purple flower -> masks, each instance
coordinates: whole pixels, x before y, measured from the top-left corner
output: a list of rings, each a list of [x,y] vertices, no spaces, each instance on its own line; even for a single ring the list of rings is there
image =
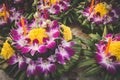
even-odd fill
[[[53,14],[59,14],[60,12],[60,7],[58,5],[54,5],[50,7],[49,12]]]
[[[27,65],[25,61],[24,62],[25,58],[26,57],[17,56],[19,55],[15,55],[13,56],[9,59],[7,60],[9,61],[7,61],[9,65],[13,65],[17,63],[18,63],[18,67],[22,70],[26,68]]]
[[[56,52],[58,62],[61,64],[66,64],[65,60],[70,60],[71,56],[72,56],[76,53],[75,52],[72,48],[68,47],[65,47],[59,46],[57,50],[56,48],[55,54]]]
[[[28,77],[31,75],[36,75],[37,74],[36,63],[35,62],[31,60],[28,65],[27,70],[26,72]]]
[[[18,19],[21,15],[22,12],[20,11],[16,11],[16,9],[12,7],[12,8],[5,7],[7,6],[4,4],[2,5],[0,5],[0,14],[1,12],[0,17],[0,25],[2,25],[3,26],[16,20],[18,20]]]
[[[49,74],[47,73],[52,72],[55,70],[56,66],[56,65],[51,62],[53,61],[48,60],[44,60],[41,58],[39,58],[37,62],[38,62],[37,66],[37,70],[40,72],[41,72],[45,74]]]
[[[117,9],[113,9],[111,6],[111,4],[107,4],[106,2],[98,2],[100,3],[96,2],[95,1],[96,5],[95,3],[94,5],[89,7],[89,6],[86,7],[83,12],[81,12],[83,15],[87,17],[87,20],[93,22],[91,23],[101,24],[105,24],[112,23],[115,19],[119,18],[117,11]]]
[[[120,40],[119,42],[120,38],[120,35],[116,35],[114,38],[112,34],[108,34],[108,36],[107,34],[105,38],[107,39],[101,41],[97,44],[96,45],[97,48],[96,53],[96,60],[98,63],[99,65],[100,63],[100,67],[101,66],[107,70],[113,73],[115,73],[117,69],[117,68],[115,67],[120,66],[120,59],[119,61],[120,57],[119,53],[120,47],[119,48],[120,42]]]
[[[52,2],[46,1],[44,3],[44,0],[40,0],[39,3],[38,8],[40,11],[44,10],[48,10],[50,14],[59,14],[60,12],[68,10],[68,8],[70,5],[70,1],[68,0],[62,0],[56,1],[58,0],[54,1],[50,1]]]

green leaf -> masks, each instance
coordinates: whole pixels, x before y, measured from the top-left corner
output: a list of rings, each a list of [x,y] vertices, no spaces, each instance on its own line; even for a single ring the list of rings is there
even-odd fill
[[[78,68],[85,67],[92,65],[96,63],[96,60],[94,59],[88,59],[86,60],[85,60],[81,62],[76,66],[80,67]]]
[[[23,71],[20,76],[18,80],[24,80],[26,73],[27,72]]]
[[[69,22],[72,23],[72,21],[71,17],[68,17]]]
[[[82,24],[83,25],[87,24],[87,19],[85,19]]]
[[[94,53],[92,51],[85,49],[87,50],[84,50],[82,51],[85,56],[94,56]]]
[[[8,67],[8,69],[10,69],[8,73],[10,74],[15,71],[14,70],[16,70],[18,66],[17,65],[16,63],[12,68],[10,68]],[[7,68],[6,69],[7,69]]]
[[[84,76],[92,76],[93,74],[93,76],[100,72],[100,67],[92,67],[88,68],[88,70],[85,70]]]
[[[112,30],[114,30],[112,25],[107,26],[111,29],[110,30],[114,31]]]
[[[88,35],[90,36],[90,37],[95,40],[100,40],[101,38],[99,34],[98,33],[94,34],[92,33]]]
[[[18,73],[19,75],[20,69],[19,69],[17,70],[16,70],[13,76],[16,77],[17,77]]]
[[[32,14],[28,15],[27,19],[32,19],[32,18],[34,14],[35,13],[30,13]]]
[[[89,39],[81,38],[83,39],[81,39],[84,44],[88,46],[94,46],[94,43]]]
[[[105,24],[103,33],[102,38],[104,38],[107,33],[107,28]]]
[[[64,17],[63,24],[66,24],[67,20],[67,16],[65,19]]]

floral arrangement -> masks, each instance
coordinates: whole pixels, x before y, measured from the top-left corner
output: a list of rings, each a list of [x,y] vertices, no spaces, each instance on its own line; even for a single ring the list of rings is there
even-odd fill
[[[50,14],[59,14],[60,12],[68,10],[68,8],[70,5],[70,1],[68,0],[39,0],[38,2],[39,4],[37,8],[39,9],[37,10],[41,10],[39,11],[44,10],[46,9]]]
[[[11,23],[16,20],[18,20],[20,16],[22,13],[21,11],[16,11],[16,9],[12,7],[13,8],[6,8],[8,7],[4,4],[2,5],[0,5],[0,25],[3,26],[9,23]]]
[[[108,34],[107,36],[106,34],[105,40],[101,40],[98,44],[96,44],[97,49],[96,54],[97,52],[96,57],[96,59],[99,64],[103,67],[107,69],[105,70],[107,70],[113,73],[116,72],[117,68],[120,64],[119,59],[120,58],[119,55],[119,48],[120,50],[119,46],[120,42],[119,43],[120,37],[119,33],[117,36],[116,34],[114,38],[112,34]]]
[[[97,0],[95,4],[94,5],[94,0],[92,0],[91,5],[90,7],[86,7],[84,11],[83,10],[82,14],[87,17],[87,20],[93,22],[91,23],[102,24],[107,24],[112,22],[116,19],[119,18],[118,13],[119,11],[117,9],[113,9],[112,5],[105,2],[97,2]]]
[[[76,11],[79,15],[78,20],[80,24],[81,22],[81,26],[84,26],[81,28],[85,31],[83,32],[91,33],[95,33],[97,32],[99,34],[104,33],[102,32],[106,30],[105,29],[109,32],[108,33],[112,32],[116,33],[114,32],[120,27],[115,25],[119,24],[119,14],[120,10],[119,5],[115,2],[111,0],[112,1],[102,1],[98,0],[94,1],[96,0],[90,0],[92,1],[81,2]]]
[[[90,75],[95,77],[96,75],[98,78],[98,80],[100,79],[105,80],[114,80],[114,79],[118,80],[120,79],[119,74],[120,68],[119,70],[120,65],[119,58],[120,60],[119,51],[120,47],[119,49],[120,38],[120,34],[116,34],[115,36],[112,34],[108,34],[102,39],[101,40],[99,35],[92,35],[92,38],[93,36],[97,38],[98,36],[98,39],[95,39],[94,38],[91,40],[93,42],[89,43],[91,45],[85,44],[87,45],[87,49],[85,49],[86,52],[84,53],[85,59],[82,60],[80,64],[80,67],[86,67],[89,69],[85,69],[85,70],[83,74],[85,76],[90,76]],[[85,54],[90,53],[87,55]],[[95,41],[97,40],[97,42]]]
[[[64,80],[65,74],[72,72],[78,74],[80,70],[80,77],[82,80],[81,76],[84,77],[92,76],[94,78],[98,80],[120,80],[119,74],[120,72],[120,55],[119,57],[120,49],[120,36],[119,32],[120,28],[120,16],[119,18],[120,6],[119,1],[109,0],[104,1],[98,0],[86,0],[84,1],[76,0],[22,0],[7,0],[3,1],[0,1],[0,30],[1,28],[0,35],[0,68],[4,70],[9,76],[17,80]],[[72,79],[67,80],[74,80],[73,76]],[[76,69],[78,70],[76,73]],[[74,37],[73,34],[71,34],[74,33]]]
[[[65,65],[67,60],[68,62],[75,53],[74,49],[70,48],[76,43],[70,40],[72,40],[72,34],[70,28],[62,24],[63,25],[59,25],[56,19],[52,21],[48,19],[43,18],[41,15],[35,15],[35,17],[32,21],[32,23],[28,23],[28,22],[25,18],[21,17],[19,21],[15,24],[17,25],[16,28],[11,30],[9,39],[7,39],[3,45],[3,47],[1,50],[1,54],[6,61],[7,59],[8,64],[10,65],[14,65],[17,63],[20,70],[26,70],[26,73],[28,77],[31,75],[38,75],[42,74],[47,75],[50,73],[51,73],[56,70],[58,64],[61,65]]]

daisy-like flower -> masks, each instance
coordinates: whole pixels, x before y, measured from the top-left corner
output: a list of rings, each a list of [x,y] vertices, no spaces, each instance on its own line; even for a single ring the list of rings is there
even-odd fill
[[[81,13],[88,18],[87,19],[87,20],[93,22],[91,23],[103,24],[107,24],[112,22],[116,19],[119,18],[118,14],[119,10],[117,9],[113,9],[112,4],[108,4],[105,2],[95,2],[95,3],[94,5],[94,0],[92,0],[91,5],[85,8],[85,10]]]
[[[72,40],[72,36],[70,28],[64,25],[59,25],[56,19],[52,21],[47,19],[40,15],[36,15],[32,22],[33,23],[28,23],[26,19],[22,17],[20,19],[16,24],[18,26],[16,29],[12,29],[10,33],[11,39],[12,39],[11,46],[12,46],[16,49],[15,50],[16,55],[15,53],[12,57],[9,58],[7,62],[11,65],[13,65],[17,63],[19,68],[22,70],[25,69],[28,77],[31,75],[36,75],[43,74],[47,75],[52,72],[56,70],[57,66],[57,64],[62,65],[66,64],[66,61],[70,60],[71,58],[75,53],[75,51],[71,48],[75,43],[70,40]]]
[[[120,35],[116,35],[114,38],[112,35],[113,34],[108,34],[107,36],[106,34],[105,40],[101,40],[98,44],[96,44],[97,49],[96,54],[96,59],[99,64],[106,69],[111,72],[115,72],[117,67],[120,66]]]
[[[66,11],[70,5],[70,1],[68,0],[39,0],[38,10],[39,9],[40,10],[44,10],[44,9],[48,10],[49,13],[54,14],[58,14],[63,11]]]
[[[12,22],[16,20],[18,20],[19,16],[20,18],[21,12],[22,11],[16,11],[16,9],[14,8],[6,8],[8,7],[4,4],[2,5],[0,5],[0,25],[4,25],[10,22]]]

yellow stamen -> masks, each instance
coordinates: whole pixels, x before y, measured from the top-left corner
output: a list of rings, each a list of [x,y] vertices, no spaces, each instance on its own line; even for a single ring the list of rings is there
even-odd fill
[[[109,38],[108,41],[107,46],[105,52],[106,55],[108,55],[110,45],[112,41],[112,38]]]
[[[23,30],[23,34],[25,37],[27,33],[24,21],[24,18],[22,16],[20,19],[22,26]]]
[[[32,44],[34,39],[37,39],[39,42],[39,44],[43,44],[43,39],[48,37],[48,36],[45,29],[43,28],[34,28],[36,29],[32,29],[28,34],[28,35],[31,40],[31,44]]]

